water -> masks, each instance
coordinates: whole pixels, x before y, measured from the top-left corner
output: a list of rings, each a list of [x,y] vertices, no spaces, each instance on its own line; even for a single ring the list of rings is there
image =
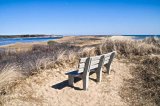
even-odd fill
[[[54,40],[58,38],[0,38],[0,46],[4,45],[13,44],[19,42],[23,43],[32,42],[41,42],[45,41]]]
[[[49,38],[0,38],[0,46],[4,45],[13,44],[19,42],[23,43],[32,42],[41,42],[45,41],[54,40],[58,38],[51,38],[47,37]],[[134,38],[132,39],[138,40],[142,40],[148,37],[156,37],[160,38],[160,35],[123,35],[126,36],[130,36]]]

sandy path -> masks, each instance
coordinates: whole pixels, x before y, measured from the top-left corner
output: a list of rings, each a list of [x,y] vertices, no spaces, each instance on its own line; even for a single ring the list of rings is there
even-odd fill
[[[73,88],[66,86],[67,84],[67,76],[63,73],[69,69],[63,69],[63,68],[59,70],[52,69],[54,70],[48,70],[38,75],[30,77],[21,83],[17,85],[15,91],[11,95],[5,96],[6,100],[5,106],[11,106],[13,105],[18,106],[24,105],[22,106],[48,105],[46,106],[127,106],[127,102],[126,104],[122,99],[119,94],[120,91],[121,93],[121,88],[123,85],[125,79],[129,79],[132,77],[130,73],[130,71],[128,67],[125,63],[119,61],[119,60],[115,59],[112,65],[112,71],[110,75],[106,75],[104,72],[103,75],[102,82],[97,84],[94,80],[96,78],[94,74],[90,76],[89,85],[89,89],[90,90],[86,91],[81,90],[82,86],[82,81],[75,83],[74,88]]]

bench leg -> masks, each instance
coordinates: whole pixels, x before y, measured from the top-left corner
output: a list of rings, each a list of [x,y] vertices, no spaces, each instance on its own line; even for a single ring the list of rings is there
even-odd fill
[[[73,86],[74,80],[74,76],[68,75],[68,82],[69,86]]]
[[[96,72],[97,79],[97,82],[101,82],[102,78],[102,69],[98,70]]]
[[[89,75],[85,76],[87,77],[83,77],[82,81],[83,79],[83,90],[87,90],[88,88],[89,79]]]
[[[111,65],[110,64],[106,64],[107,75],[108,74],[110,74]]]

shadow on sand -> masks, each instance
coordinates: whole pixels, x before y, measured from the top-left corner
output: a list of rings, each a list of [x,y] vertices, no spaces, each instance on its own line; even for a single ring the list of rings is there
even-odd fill
[[[64,81],[51,86],[52,88],[61,90],[62,89],[66,87],[70,87],[75,89],[76,90],[84,90],[82,88],[71,86],[68,85],[68,80],[66,80]],[[75,83],[81,80],[81,78],[75,78],[74,80],[74,84]]]
[[[60,90],[66,87],[70,87],[75,89],[76,90],[84,90],[81,88],[73,86],[69,86],[68,84],[68,80],[64,80],[66,81],[63,81],[54,85],[51,86],[52,88]],[[83,79],[76,77],[74,79],[74,83],[78,82],[79,81]],[[97,82],[97,80],[93,78],[88,78],[91,80],[95,82]],[[95,72],[90,72],[90,76],[91,75]]]
[[[66,81],[63,81],[54,85],[51,86],[52,88],[60,90],[66,87],[70,87],[75,89],[76,90],[84,90],[81,88],[73,86],[69,86],[68,84],[68,80],[64,80]],[[74,82],[75,83],[81,80],[81,78],[75,77]],[[96,82],[96,79],[90,78],[89,79]]]

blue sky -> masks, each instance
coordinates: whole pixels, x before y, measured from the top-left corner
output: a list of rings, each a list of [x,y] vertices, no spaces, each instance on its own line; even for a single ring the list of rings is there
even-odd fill
[[[61,34],[65,35],[98,34],[114,34],[118,35],[125,34],[160,34],[160,0],[0,0],[0,35],[9,34]]]

